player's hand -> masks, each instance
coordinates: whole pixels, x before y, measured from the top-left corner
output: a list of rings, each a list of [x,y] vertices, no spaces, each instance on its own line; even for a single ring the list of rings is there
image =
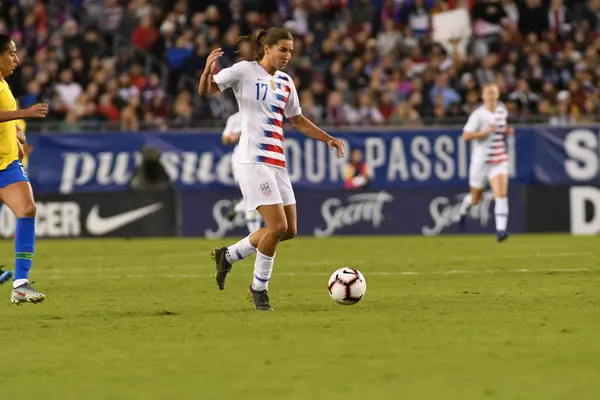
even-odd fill
[[[338,139],[332,138],[327,141],[330,150],[333,150],[333,148],[337,148],[337,153],[338,158],[344,157],[345,154],[344,149],[344,143]]]
[[[26,155],[22,145],[17,139],[18,155],[18,157],[21,162],[23,158]]]
[[[510,126],[506,126],[506,128],[504,130],[504,134],[509,135],[514,135],[514,127]]]
[[[44,103],[41,103],[33,105],[25,110],[26,114],[26,117],[31,118],[45,118],[48,112],[48,105]]]
[[[223,143],[226,145],[232,145],[238,143],[240,139],[241,135],[240,133],[232,133],[234,134],[230,134],[223,137]]]
[[[204,75],[208,75],[212,74],[216,67],[216,60],[222,56],[224,54],[222,48],[217,48],[211,52],[207,58],[206,65],[205,64]]]
[[[487,129],[483,131],[485,135],[486,136],[491,134],[495,132],[496,130],[496,124],[491,124]]]
[[[368,183],[368,179],[364,176],[360,175],[353,178],[352,183],[353,183],[355,187],[363,187]]]

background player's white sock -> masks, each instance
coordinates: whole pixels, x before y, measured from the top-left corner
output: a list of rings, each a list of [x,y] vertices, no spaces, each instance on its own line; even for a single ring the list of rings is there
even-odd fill
[[[243,259],[253,254],[257,251],[255,247],[250,243],[250,236],[248,236],[243,239],[232,245],[227,248],[226,257],[227,261],[230,263]]]
[[[461,216],[466,214],[471,206],[472,204],[472,198],[471,194],[467,194],[463,199],[461,206],[460,211]]]
[[[275,255],[272,257],[265,256],[258,251],[257,252],[254,269],[254,278],[252,284],[252,289],[258,291],[268,290],[268,283],[270,279],[273,268],[274,261]]]
[[[495,214],[496,230],[499,231],[506,231],[509,212],[508,197],[504,197],[502,198],[495,198],[495,211],[494,209]]]
[[[256,210],[252,210],[254,211],[247,211],[245,216],[247,227],[249,231],[250,235],[251,234],[255,232],[259,229],[261,228],[262,221],[261,216]]]
[[[234,210],[237,214],[241,214],[245,212],[246,210],[246,203],[244,199],[243,198],[240,202],[235,205]]]

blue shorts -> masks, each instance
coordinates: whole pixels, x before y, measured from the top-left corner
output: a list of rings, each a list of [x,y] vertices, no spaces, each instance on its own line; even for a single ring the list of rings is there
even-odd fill
[[[23,181],[30,182],[24,170],[24,168],[19,160],[15,160],[5,169],[0,171],[0,188],[3,188],[13,183]]]

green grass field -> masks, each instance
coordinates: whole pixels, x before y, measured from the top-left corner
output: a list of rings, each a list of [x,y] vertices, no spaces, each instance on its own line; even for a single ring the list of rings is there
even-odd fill
[[[515,236],[501,246],[495,243],[493,236],[421,238],[413,237],[300,239],[282,244],[278,252],[270,292],[275,313],[257,313],[245,297],[251,275],[252,259],[236,264],[224,292],[217,291],[209,249],[224,241],[170,239],[154,240],[39,240],[32,278],[49,299],[42,305],[11,306],[9,285],[0,288],[1,304],[0,392],[3,398],[22,396],[49,399],[394,399],[599,399],[600,390],[600,237],[539,236]],[[364,273],[369,287],[363,302],[351,307],[338,306],[329,297],[326,289],[328,277],[338,266],[353,265]],[[2,241],[0,261],[12,265],[12,242]]]

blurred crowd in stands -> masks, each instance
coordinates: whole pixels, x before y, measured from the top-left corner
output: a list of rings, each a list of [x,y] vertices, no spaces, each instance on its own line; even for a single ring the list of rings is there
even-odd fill
[[[295,55],[287,71],[295,80],[304,114],[320,124],[342,126],[461,124],[479,101],[479,89],[484,81],[497,81],[513,120],[558,125],[598,122],[600,99],[600,0],[199,0],[0,0],[0,30],[14,37],[22,64],[9,81],[22,108],[43,100],[51,104],[50,120],[65,133],[108,124],[124,130],[209,126],[218,126],[238,108],[230,92],[203,100],[197,96],[197,81],[208,53],[217,46],[225,49],[220,69],[239,60],[238,37],[269,26],[284,26],[295,35]],[[433,14],[466,7],[471,17],[472,36],[441,43],[432,41]]]

